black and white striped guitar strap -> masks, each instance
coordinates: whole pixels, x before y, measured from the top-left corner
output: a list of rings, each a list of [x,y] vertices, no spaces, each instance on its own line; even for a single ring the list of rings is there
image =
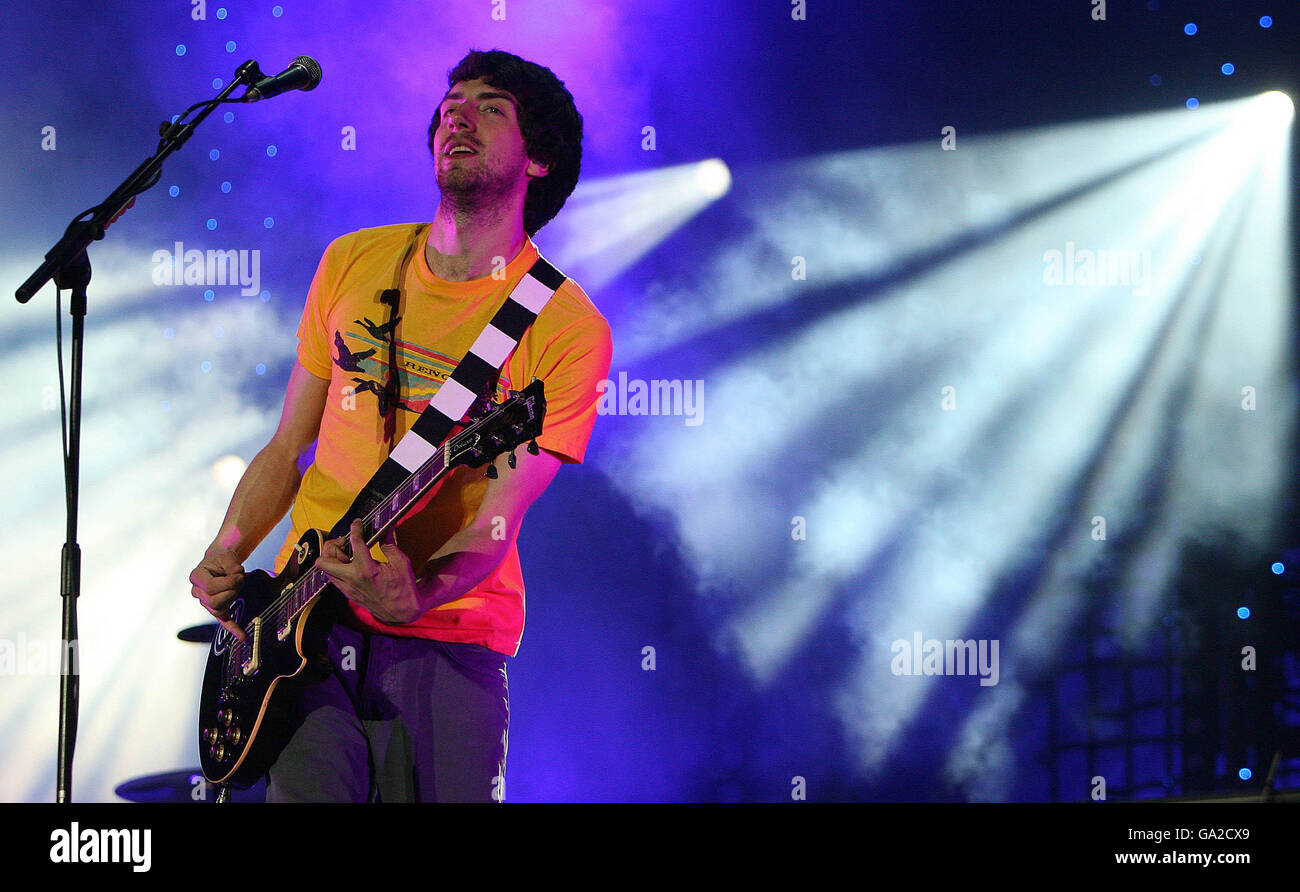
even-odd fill
[[[431,457],[479,397],[494,381],[499,371],[526,331],[564,281],[566,276],[538,254],[538,259],[523,276],[448,378],[439,388],[423,412],[358,495],[351,507],[330,532],[330,538],[346,536],[351,518],[364,517],[376,503],[387,498],[416,470]]]

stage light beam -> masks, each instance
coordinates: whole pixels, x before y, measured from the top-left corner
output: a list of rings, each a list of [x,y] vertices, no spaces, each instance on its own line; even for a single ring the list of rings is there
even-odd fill
[[[724,161],[716,158],[682,165],[627,174],[579,185],[566,205],[565,212],[547,227],[546,236],[555,246],[555,257],[562,257],[566,271],[592,291],[611,281],[698,213],[727,194],[731,186],[731,173]]]

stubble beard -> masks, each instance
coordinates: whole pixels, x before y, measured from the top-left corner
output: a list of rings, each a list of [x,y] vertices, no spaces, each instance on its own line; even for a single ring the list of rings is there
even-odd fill
[[[442,209],[460,221],[471,220],[490,223],[502,214],[507,200],[512,191],[511,185],[481,166],[471,170],[460,167],[438,167],[436,179],[440,189]]]

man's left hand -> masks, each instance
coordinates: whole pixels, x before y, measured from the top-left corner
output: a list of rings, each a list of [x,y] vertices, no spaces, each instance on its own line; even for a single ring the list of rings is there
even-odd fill
[[[412,622],[424,613],[418,595],[416,576],[409,560],[396,544],[394,528],[390,529],[379,546],[389,562],[383,563],[374,560],[364,540],[361,520],[353,520],[349,535],[353,554],[350,561],[342,548],[340,539],[325,542],[315,565],[321,569],[346,597],[365,608],[380,622],[396,625]]]

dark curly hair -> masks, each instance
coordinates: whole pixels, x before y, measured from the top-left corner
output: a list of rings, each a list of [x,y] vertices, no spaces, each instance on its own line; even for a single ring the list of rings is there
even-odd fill
[[[548,175],[533,178],[528,185],[523,213],[523,226],[530,238],[559,212],[579,180],[583,121],[570,93],[549,69],[500,50],[482,51],[473,50],[448,72],[448,91],[457,83],[482,78],[486,83],[511,93],[518,101],[519,123],[527,154],[532,160],[548,165]],[[439,118],[436,108],[428,130],[428,142],[431,153]]]

